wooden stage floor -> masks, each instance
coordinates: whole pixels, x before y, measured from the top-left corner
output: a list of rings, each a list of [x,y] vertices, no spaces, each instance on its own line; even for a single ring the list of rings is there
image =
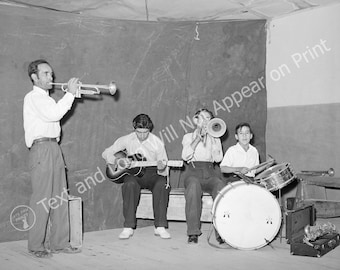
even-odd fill
[[[289,245],[284,237],[276,237],[271,244],[256,250],[247,251],[235,249],[225,244],[217,246],[213,233],[208,244],[207,237],[213,226],[209,223],[202,223],[202,234],[197,245],[187,245],[186,226],[185,222],[170,222],[169,227],[172,237],[171,239],[164,240],[153,235],[153,227],[149,226],[135,229],[134,236],[128,240],[119,240],[118,236],[122,229],[116,229],[85,233],[82,252],[78,254],[56,254],[50,259],[37,259],[27,253],[27,240],[0,243],[0,269],[7,270],[59,269],[68,270],[107,269],[126,270],[157,269],[224,269],[241,270],[245,269],[260,270],[291,270],[295,269],[300,270],[340,269],[340,246],[319,258],[291,255]],[[340,218],[332,218],[330,219],[318,219],[317,222],[322,224],[329,221],[340,228]]]

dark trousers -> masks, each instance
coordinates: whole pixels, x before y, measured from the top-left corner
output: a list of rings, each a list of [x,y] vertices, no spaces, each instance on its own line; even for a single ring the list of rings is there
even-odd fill
[[[29,154],[29,164],[31,172],[32,194],[30,201],[30,206],[34,213],[29,212],[29,224],[34,224],[32,228],[28,231],[28,250],[33,251],[41,251],[45,250],[45,245],[49,242],[50,248],[56,250],[66,248],[69,244],[69,221],[67,193],[64,191],[67,189],[66,178],[65,165],[60,146],[55,142],[44,142],[33,145]],[[50,234],[48,239],[48,224],[49,218],[51,223]]]
[[[201,235],[201,223],[200,221],[202,209],[202,198],[203,192],[208,192],[214,200],[219,192],[226,184],[219,178],[220,172],[219,167],[215,168],[213,163],[207,162],[194,162],[186,165],[186,169],[183,176],[184,181],[185,193],[185,199],[186,201],[185,210],[187,226],[187,235]]]
[[[170,188],[166,188],[166,177],[158,175],[156,167],[149,167],[145,169],[145,174],[141,177],[130,175],[124,176],[124,182],[122,187],[123,205],[123,214],[125,219],[124,223],[124,227],[129,228],[136,228],[137,221],[136,220],[136,213],[140,198],[140,193],[142,188],[147,188],[152,192],[152,196],[154,217],[154,223],[155,227],[168,227],[167,216],[167,210],[169,199]]]

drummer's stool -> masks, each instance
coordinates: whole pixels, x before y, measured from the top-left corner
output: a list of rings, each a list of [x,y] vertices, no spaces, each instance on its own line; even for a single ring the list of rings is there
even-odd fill
[[[185,212],[185,205],[184,188],[175,188],[170,190],[169,203],[167,213],[167,219],[170,221],[186,221]],[[152,192],[146,189],[141,189],[141,195],[139,205],[137,209],[136,216],[137,218],[146,219],[154,219],[153,213],[152,202]],[[201,222],[211,222],[212,218],[212,214],[211,212],[213,204],[213,200],[209,193],[204,192],[202,198],[202,207]]]

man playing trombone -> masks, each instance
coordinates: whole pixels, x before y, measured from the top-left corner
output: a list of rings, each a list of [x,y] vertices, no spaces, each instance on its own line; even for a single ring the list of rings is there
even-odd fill
[[[220,169],[216,164],[222,160],[223,156],[222,147],[220,139],[209,135],[207,131],[207,125],[214,115],[208,110],[203,108],[197,111],[193,118],[196,128],[192,133],[188,133],[184,135],[182,142],[183,147],[182,152],[182,159],[187,162],[184,173],[182,174],[181,178],[184,182],[186,203],[185,208],[187,226],[188,244],[196,244],[201,233],[201,223],[200,221],[202,209],[202,196],[203,192],[208,192],[215,199],[219,191],[223,188],[225,184],[220,178],[221,174]],[[221,240],[217,235],[219,241]]]

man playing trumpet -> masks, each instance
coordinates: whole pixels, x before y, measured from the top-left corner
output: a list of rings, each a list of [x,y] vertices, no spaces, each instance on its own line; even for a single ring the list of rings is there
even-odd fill
[[[68,89],[64,96],[57,102],[49,95],[49,91],[52,87],[53,75],[53,71],[50,65],[46,60],[40,59],[30,63],[28,67],[28,75],[33,84],[33,89],[25,95],[23,107],[23,115],[26,146],[30,149],[29,156],[29,165],[31,177],[32,191],[30,202],[30,207],[35,215],[29,214],[29,223],[34,225],[28,232],[28,250],[34,256],[40,258],[48,258],[52,256],[52,253],[79,253],[80,249],[72,247],[70,243],[68,202],[61,203],[56,207],[52,207],[49,203],[48,207],[40,203],[45,200],[49,202],[53,199],[60,197],[67,197],[64,191],[67,189],[65,164],[61,149],[58,143],[60,141],[61,131],[60,121],[71,108],[74,100],[77,89],[78,78],[71,78],[66,85]],[[51,233],[47,231],[49,218],[51,221]],[[45,245],[48,241],[50,245],[49,249]]]
[[[209,110],[203,108],[203,109],[198,110],[193,118],[196,128],[192,133],[188,133],[184,135],[182,142],[183,147],[182,152],[182,159],[187,162],[182,178],[184,182],[186,203],[185,210],[187,226],[188,244],[196,244],[201,233],[201,225],[200,221],[202,209],[202,198],[203,192],[207,192],[215,199],[219,191],[224,187],[224,183],[220,178],[221,173],[219,167],[214,165],[222,160],[223,156],[222,147],[220,139],[210,136],[207,131],[207,125],[214,116]]]

